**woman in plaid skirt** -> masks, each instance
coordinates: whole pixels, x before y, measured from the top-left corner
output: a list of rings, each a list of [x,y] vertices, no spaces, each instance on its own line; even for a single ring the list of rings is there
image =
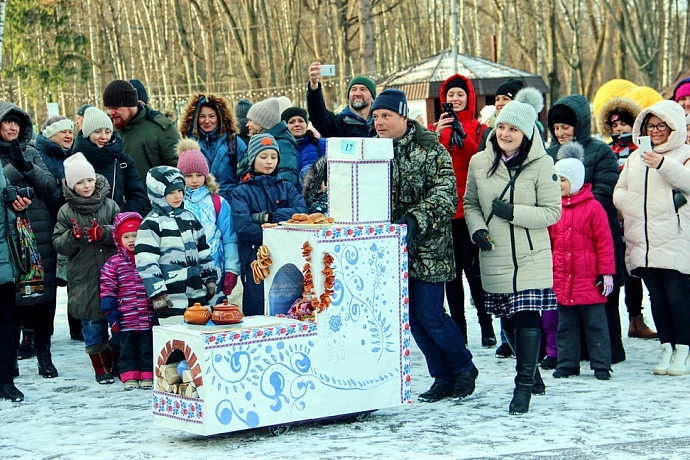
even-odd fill
[[[486,149],[472,157],[463,207],[472,241],[480,248],[480,265],[482,284],[486,294],[486,311],[501,318],[502,325],[517,359],[514,394],[509,407],[509,414],[528,413],[531,394],[544,394],[545,387],[537,369],[541,335],[539,312],[558,308],[552,288],[552,257],[547,227],[559,221],[561,210],[560,185],[552,161],[546,154],[536,125],[537,115],[543,107],[543,98],[535,88],[524,88],[503,108],[496,120],[496,127],[489,136]]]

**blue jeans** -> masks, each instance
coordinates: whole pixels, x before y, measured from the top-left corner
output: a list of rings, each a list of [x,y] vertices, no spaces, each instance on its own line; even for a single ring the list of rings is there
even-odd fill
[[[100,319],[84,320],[82,319],[81,321],[84,340],[87,351],[92,350],[99,351],[100,345],[107,345],[109,336],[108,333],[108,323],[106,319]]]
[[[409,278],[410,304],[409,308],[411,333],[426,359],[429,372],[436,382],[443,385],[452,385],[457,375],[473,368],[472,355],[465,345],[465,340],[459,328],[443,308],[444,292],[444,283],[429,283],[413,278]]]

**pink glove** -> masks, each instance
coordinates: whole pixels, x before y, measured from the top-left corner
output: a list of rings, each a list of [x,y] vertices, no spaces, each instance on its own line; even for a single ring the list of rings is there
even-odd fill
[[[227,297],[230,295],[236,286],[238,277],[236,274],[230,272],[226,272],[223,285],[223,291]]]
[[[93,219],[92,225],[87,231],[87,238],[89,243],[92,243],[98,241],[102,238],[103,231],[101,226],[98,223],[96,219]]]

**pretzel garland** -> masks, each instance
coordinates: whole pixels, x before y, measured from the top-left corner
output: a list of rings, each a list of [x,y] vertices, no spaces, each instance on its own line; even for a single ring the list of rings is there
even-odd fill
[[[311,252],[313,248],[306,241],[302,247],[302,255],[306,262],[303,267],[302,272],[304,276],[303,283],[303,289],[304,297],[309,300],[312,308],[318,312],[322,312],[330,306],[331,302],[331,297],[334,292],[333,288],[335,280],[335,275],[331,266],[334,260],[333,256],[325,252],[323,260],[325,268],[321,273],[325,274],[324,281],[324,292],[318,297],[314,290],[313,278],[311,272]]]
[[[257,251],[257,259],[250,264],[252,271],[253,279],[255,284],[259,284],[268,276],[269,272],[269,266],[273,264],[269,256],[269,251],[267,246],[261,245]]]

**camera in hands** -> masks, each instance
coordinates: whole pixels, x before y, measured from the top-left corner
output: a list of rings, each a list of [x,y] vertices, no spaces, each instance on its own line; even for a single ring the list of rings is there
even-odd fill
[[[34,198],[35,195],[32,187],[27,187],[7,186],[3,192],[3,197],[4,201],[10,203],[15,201],[19,197],[21,197],[29,199]]]

